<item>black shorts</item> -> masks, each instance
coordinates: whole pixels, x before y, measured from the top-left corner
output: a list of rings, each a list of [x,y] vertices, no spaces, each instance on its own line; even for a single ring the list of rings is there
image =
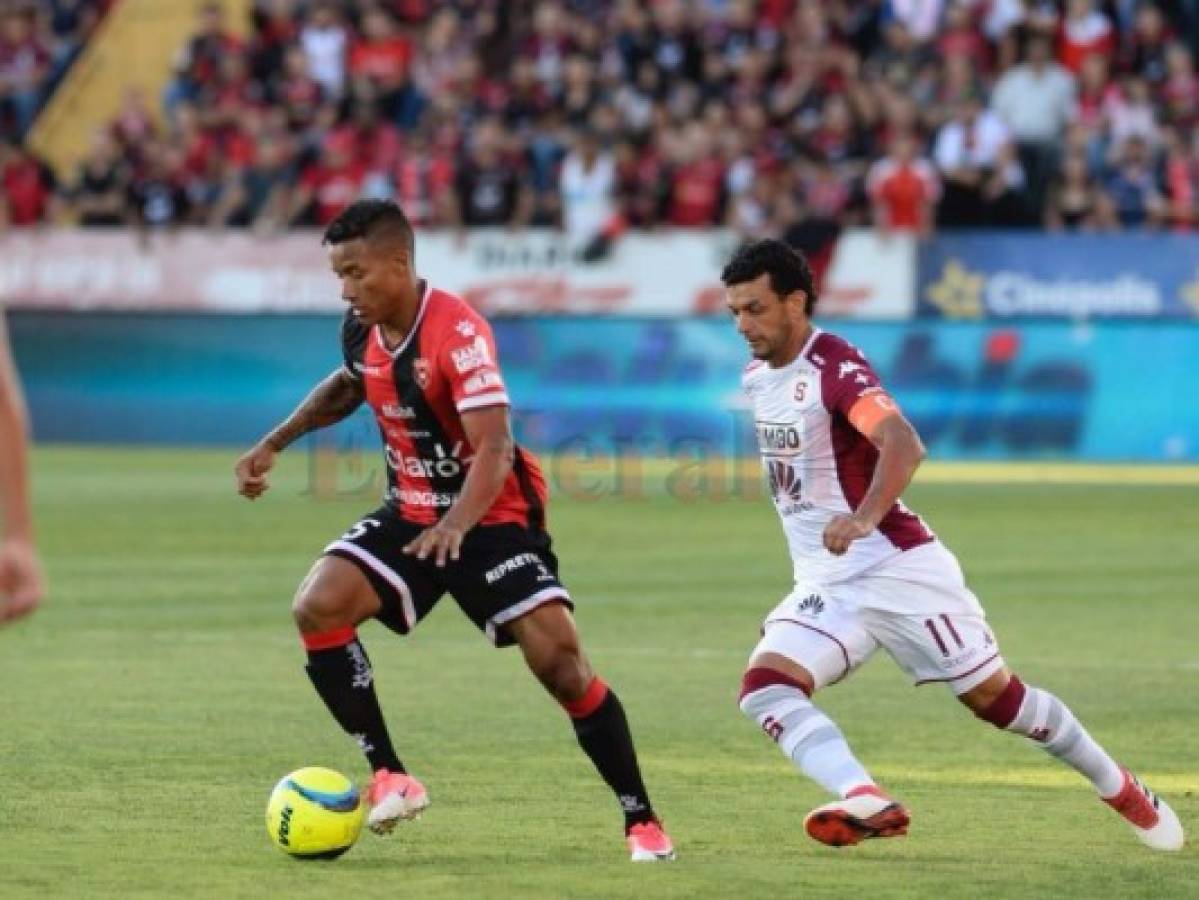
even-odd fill
[[[568,593],[558,579],[558,563],[548,534],[512,524],[476,526],[464,538],[458,560],[449,560],[440,568],[431,558],[423,560],[403,552],[403,548],[427,527],[404,520],[386,505],[358,521],[342,536],[328,545],[323,552],[351,561],[365,574],[383,603],[377,619],[399,634],[407,634],[428,614],[447,591],[463,611],[498,647],[515,643],[505,625],[544,604],[557,601],[574,608]]]

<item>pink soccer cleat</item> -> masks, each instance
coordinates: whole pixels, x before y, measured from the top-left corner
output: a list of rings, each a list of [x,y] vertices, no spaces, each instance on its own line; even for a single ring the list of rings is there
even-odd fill
[[[647,822],[635,824],[628,829],[626,839],[632,862],[652,862],[674,860],[676,855],[672,842],[656,819]]]
[[[839,847],[855,845],[868,838],[900,836],[906,834],[910,818],[905,808],[872,784],[851,790],[846,798],[826,804],[810,812],[803,823],[810,837],[829,846]]]
[[[1125,784],[1115,797],[1104,798],[1104,802],[1121,814],[1127,820],[1142,843],[1156,850],[1175,851],[1182,849],[1184,842],[1184,832],[1177,816],[1169,806],[1126,769],[1122,768]]]
[[[371,831],[379,835],[389,834],[395,827],[398,821],[414,819],[429,805],[429,797],[423,785],[413,777],[402,773],[393,773],[385,769],[379,769],[374,775],[366,794],[370,809],[366,823]]]

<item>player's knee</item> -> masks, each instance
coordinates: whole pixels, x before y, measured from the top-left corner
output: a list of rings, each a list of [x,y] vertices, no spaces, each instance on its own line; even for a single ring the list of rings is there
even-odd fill
[[[810,678],[805,681],[788,674],[766,666],[751,666],[743,675],[738,704],[742,712],[751,719],[756,720],[761,710],[762,691],[772,687],[782,687],[787,689],[798,690],[806,697],[811,695],[813,689]]]
[[[530,661],[530,666],[536,676],[551,694],[556,698],[563,701],[572,701],[584,695],[593,677],[590,667],[576,644],[559,644],[552,652],[542,655],[537,661]]]
[[[301,633],[313,633],[352,624],[347,598],[315,579],[306,579],[294,597],[292,605],[293,620]]]
[[[1015,674],[997,673],[998,677],[994,676],[986,682],[958,697],[978,718],[991,724],[1000,729],[1006,729],[1016,718],[1023,702],[1026,691],[1025,686]]]

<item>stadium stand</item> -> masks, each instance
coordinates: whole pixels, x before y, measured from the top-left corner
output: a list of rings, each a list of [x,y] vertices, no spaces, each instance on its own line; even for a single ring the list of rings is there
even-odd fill
[[[86,155],[54,173],[18,144],[56,73],[65,67],[107,3],[56,0],[34,6],[10,3],[3,18],[4,197],[8,223],[26,226],[59,219],[90,226],[285,228],[322,225],[355,196],[393,195],[422,227],[564,226],[583,252],[597,258],[622,229],[733,227],[746,235],[781,235],[812,249],[843,227],[868,224],[902,232],[977,226],[1096,230],[1194,227],[1199,180],[1196,146],[1199,86],[1192,59],[1199,39],[1199,4],[1192,2],[997,0],[658,0],[654,3],[553,0],[532,4],[479,0],[255,0],[249,29],[231,28],[221,3],[200,4],[193,29],[159,95],[130,91],[109,126],[92,137]]]

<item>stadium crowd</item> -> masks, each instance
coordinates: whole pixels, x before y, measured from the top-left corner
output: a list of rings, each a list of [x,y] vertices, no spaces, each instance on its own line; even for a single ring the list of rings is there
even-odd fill
[[[652,0],[546,0],[530,4],[485,0],[256,0],[249,39],[235,38],[219,2],[201,8],[196,33],[180,51],[175,77],[160,98],[132,89],[77,171],[54,179],[17,142],[31,115],[30,89],[44,94],[40,49],[54,33],[69,47],[99,3],[57,0],[4,18],[5,143],[1,151],[8,222],[32,225],[57,215],[87,227],[204,225],[268,230],[325,224],[356,196],[394,195],[421,227],[562,225],[583,254],[597,257],[623,228],[705,228],[726,224],[749,236],[783,235],[800,246],[816,246],[846,224],[925,234],[935,227],[1046,227],[1054,229],[1193,228],[1199,211],[1199,82],[1193,62],[1199,39],[1199,0]]]

